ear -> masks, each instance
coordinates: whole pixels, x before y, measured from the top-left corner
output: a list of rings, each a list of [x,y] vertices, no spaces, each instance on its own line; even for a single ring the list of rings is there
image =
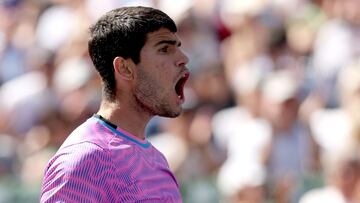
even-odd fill
[[[116,74],[122,78],[126,80],[132,80],[134,77],[134,72],[131,66],[131,65],[128,60],[127,60],[122,57],[118,56],[114,58],[113,62],[113,66],[115,74]]]

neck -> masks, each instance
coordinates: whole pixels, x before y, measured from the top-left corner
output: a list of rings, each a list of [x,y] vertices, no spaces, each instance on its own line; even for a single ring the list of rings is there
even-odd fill
[[[97,114],[100,115],[112,123],[116,125],[120,128],[128,132],[141,139],[145,139],[145,129],[147,124],[152,116],[143,111],[142,112],[132,108],[132,105],[128,105],[125,103],[116,102],[102,101],[100,108]]]

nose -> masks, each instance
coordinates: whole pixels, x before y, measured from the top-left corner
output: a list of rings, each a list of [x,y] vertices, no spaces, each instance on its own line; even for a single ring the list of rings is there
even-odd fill
[[[179,56],[177,61],[176,64],[177,67],[184,67],[189,61],[189,59],[183,51],[179,49]]]

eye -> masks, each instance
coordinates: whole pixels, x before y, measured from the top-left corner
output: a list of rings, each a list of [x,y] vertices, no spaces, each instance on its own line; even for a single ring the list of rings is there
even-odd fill
[[[162,47],[160,50],[159,48],[159,52],[164,53],[168,53],[169,51],[169,47],[167,46]]]

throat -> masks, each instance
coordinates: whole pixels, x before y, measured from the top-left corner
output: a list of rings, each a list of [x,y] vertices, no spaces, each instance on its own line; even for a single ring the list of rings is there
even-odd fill
[[[122,103],[122,105],[117,107],[118,108],[107,108],[102,105],[97,113],[97,115],[101,116],[101,118],[100,119],[115,129],[118,127],[123,130],[132,134],[140,139],[145,139],[145,128],[147,124],[150,119],[148,116],[145,116],[144,112],[141,114],[130,105],[126,105],[125,103]]]

